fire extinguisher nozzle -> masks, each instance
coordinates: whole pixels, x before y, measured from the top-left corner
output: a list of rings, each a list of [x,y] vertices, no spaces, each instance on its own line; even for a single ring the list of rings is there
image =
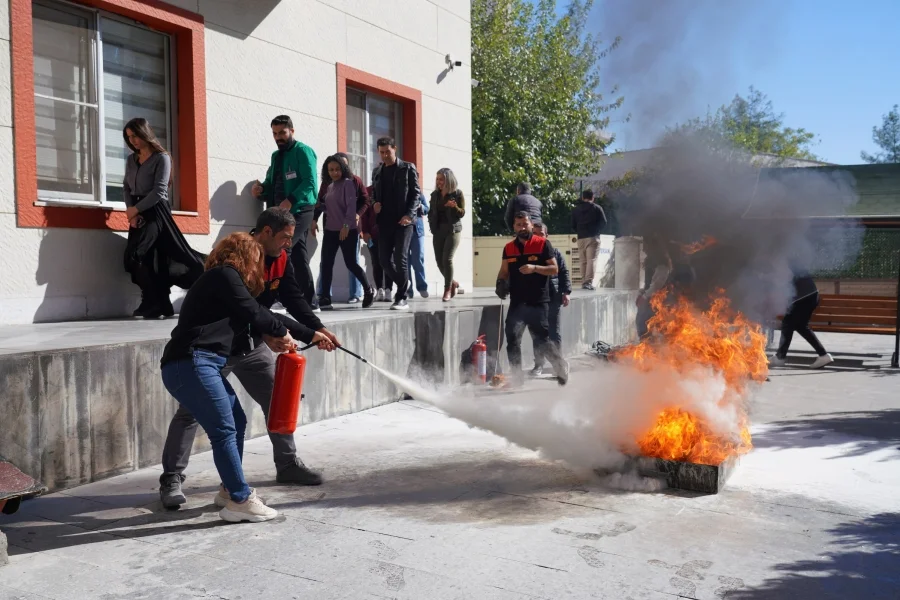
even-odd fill
[[[339,349],[359,360],[365,363],[368,363],[368,361],[359,355],[353,352],[348,350],[342,346],[338,346]]]

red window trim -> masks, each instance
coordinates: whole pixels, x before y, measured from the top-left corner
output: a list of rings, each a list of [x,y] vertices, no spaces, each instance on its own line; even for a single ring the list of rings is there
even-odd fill
[[[182,210],[196,215],[175,215],[175,221],[184,233],[208,234],[210,230],[209,211],[205,70],[204,24],[202,16],[153,0],[75,0],[80,4],[126,17],[173,36],[176,44],[177,107],[179,192]],[[11,52],[13,101],[14,151],[15,158],[17,219],[19,228],[81,228],[126,231],[129,227],[124,212],[107,209],[60,206],[35,206],[38,191],[37,186],[36,132],[34,96],[32,0],[10,0]]]
[[[400,102],[403,108],[403,143],[404,155],[399,158],[414,164],[421,172],[422,166],[421,162],[423,155],[422,126],[422,95],[421,91],[397,83],[345,65],[337,62],[337,131],[338,149],[342,152],[347,152],[346,108],[347,110],[346,93],[348,86],[365,91],[373,92]]]

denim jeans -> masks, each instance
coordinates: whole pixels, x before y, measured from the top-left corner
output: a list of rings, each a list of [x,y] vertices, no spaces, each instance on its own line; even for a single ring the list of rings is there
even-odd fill
[[[409,284],[409,250],[411,239],[415,231],[413,225],[401,226],[397,225],[390,228],[379,226],[379,236],[378,240],[379,258],[385,274],[398,288],[394,300],[400,300],[407,293]]]
[[[418,236],[417,232],[413,232],[409,249],[409,259],[410,281],[415,280],[415,289],[420,292],[427,291],[428,286],[425,275],[425,257],[424,236]],[[414,295],[410,284],[408,294],[410,298]]]
[[[349,277],[349,298],[363,299],[363,287],[357,278],[350,274]],[[333,298],[332,289],[329,289],[326,294],[323,294],[322,283],[322,270],[320,264],[320,269],[317,280],[316,286],[317,296],[321,296],[324,295]],[[357,241],[356,254],[356,263],[359,264],[360,245]]]
[[[245,502],[252,493],[242,471],[242,455],[247,419],[232,387],[221,373],[226,364],[226,358],[208,351],[195,349],[192,357],[165,364],[162,368],[162,376],[165,387],[176,400],[190,411],[206,432],[211,442],[214,461],[222,482],[235,502]]]

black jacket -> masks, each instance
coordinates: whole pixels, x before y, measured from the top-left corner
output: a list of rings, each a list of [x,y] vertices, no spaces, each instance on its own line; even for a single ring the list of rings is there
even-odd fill
[[[219,266],[208,270],[201,275],[190,289],[184,299],[177,324],[164,350],[161,364],[191,357],[193,349],[204,349],[227,358],[232,354],[232,348],[235,338],[246,335],[251,327],[262,334],[282,337],[289,331],[298,333],[296,338],[309,344],[314,334],[312,330],[284,316],[273,314],[253,297],[236,269],[230,266]]]
[[[581,201],[573,208],[571,215],[571,220],[572,228],[577,234],[578,239],[583,239],[596,238],[601,235],[607,223],[607,219],[604,211],[601,206],[593,202]]]
[[[391,197],[385,197],[382,176],[384,165],[379,165],[373,172],[373,194],[372,203],[381,203],[381,212],[377,214],[376,221],[380,229],[389,229],[399,227],[398,222],[403,216],[407,216],[415,223],[419,207],[419,196],[421,192],[418,179],[418,174],[414,165],[398,158],[395,164],[396,168]]]
[[[551,290],[551,296],[554,297],[564,295],[571,295],[572,291],[571,286],[571,279],[567,264],[562,254],[559,249],[554,247],[554,255],[556,259],[558,267],[558,274],[552,277],[550,281]]]
[[[527,212],[531,218],[532,222],[542,222],[542,202],[532,195],[528,194],[520,194],[509,200],[506,209],[505,220],[509,229],[513,231],[514,218],[516,213],[521,212]]]

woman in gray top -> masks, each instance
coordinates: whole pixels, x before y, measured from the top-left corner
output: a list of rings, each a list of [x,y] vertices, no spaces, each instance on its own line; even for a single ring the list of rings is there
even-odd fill
[[[126,271],[131,274],[133,282],[141,288],[142,302],[133,315],[147,318],[169,317],[175,313],[168,296],[172,283],[187,290],[203,272],[205,257],[191,248],[174,222],[168,198],[172,169],[171,157],[160,144],[145,118],[134,118],[125,125],[123,133],[126,144],[134,153],[127,158],[123,191],[130,225],[124,261]]]

